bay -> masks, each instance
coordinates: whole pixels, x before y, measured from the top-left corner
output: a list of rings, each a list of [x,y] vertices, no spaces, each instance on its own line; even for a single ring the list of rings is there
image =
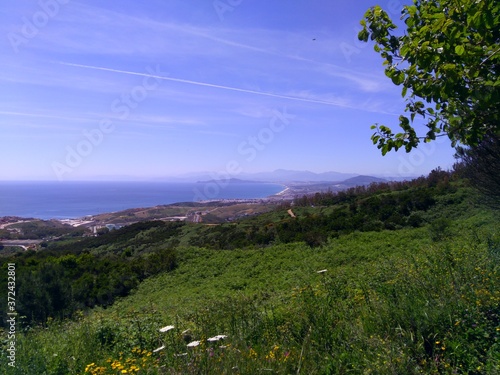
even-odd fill
[[[284,189],[282,185],[267,183],[238,182],[234,183],[213,182],[203,183],[140,182],[88,182],[11,181],[0,181],[0,216],[16,216],[28,218],[51,219],[61,219],[76,218],[103,213],[114,212],[131,208],[151,207],[181,202],[194,202],[202,200],[241,199],[251,199],[264,198],[277,193]]]

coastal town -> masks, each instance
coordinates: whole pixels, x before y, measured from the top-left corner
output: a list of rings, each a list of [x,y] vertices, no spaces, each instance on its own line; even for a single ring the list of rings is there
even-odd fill
[[[24,250],[41,250],[45,241],[53,241],[65,236],[80,236],[84,237],[95,236],[132,224],[143,221],[158,220],[168,222],[178,221],[208,224],[216,224],[233,221],[241,218],[269,211],[279,201],[275,199],[231,199],[185,204],[177,204],[133,209],[78,218],[41,220],[36,218],[24,218],[13,216],[0,217],[0,250],[4,248],[20,248]]]
[[[250,199],[221,199],[203,200],[196,202],[185,202],[141,208],[133,208],[115,212],[105,213],[74,218],[55,218],[45,219],[10,216],[0,217],[0,248],[6,253],[5,249],[41,250],[47,241],[52,241],[67,237],[93,237],[139,222],[155,220],[167,222],[184,222],[208,225],[215,225],[234,221],[270,211],[280,205],[284,207],[292,206],[295,198],[314,194],[320,192],[338,192],[354,186],[367,185],[374,182],[380,182],[385,180],[369,176],[358,176],[341,182],[288,182],[280,192],[264,198]]]

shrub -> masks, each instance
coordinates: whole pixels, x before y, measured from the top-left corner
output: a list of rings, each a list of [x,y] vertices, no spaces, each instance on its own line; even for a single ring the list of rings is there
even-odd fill
[[[430,236],[433,241],[441,241],[450,236],[450,228],[451,222],[448,218],[440,218],[436,219],[430,223],[429,228],[428,226]]]

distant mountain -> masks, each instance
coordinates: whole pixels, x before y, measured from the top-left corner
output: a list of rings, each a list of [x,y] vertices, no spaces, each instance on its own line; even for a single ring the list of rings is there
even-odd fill
[[[362,186],[369,185],[376,182],[387,182],[388,180],[372,176],[359,175],[346,180],[333,182],[334,181],[312,182],[301,182],[299,181],[288,184],[288,189],[286,193],[289,196],[299,196],[328,191],[336,192],[348,189],[357,186]]]
[[[161,180],[165,181],[190,182],[221,180],[233,179],[260,182],[277,182],[281,183],[286,182],[325,182],[342,181],[359,175],[358,174],[352,173],[329,172],[317,173],[309,171],[298,171],[292,170],[278,169],[276,170],[267,172],[249,173],[243,173],[231,175],[223,172],[208,172],[188,173],[173,177],[166,177]]]
[[[357,176],[357,174],[351,173],[329,172],[317,173],[309,171],[300,171],[280,169],[270,172],[264,172],[248,174],[242,174],[241,177],[248,180],[257,180],[273,182],[294,182],[296,181],[309,182],[343,181],[343,180]]]
[[[262,181],[250,180],[246,180],[235,178],[231,178],[229,179],[214,179],[202,181],[197,181],[197,183],[203,184],[210,183],[218,181],[222,181],[225,183],[263,183]]]
[[[350,178],[341,182],[342,185],[351,186],[355,186],[368,185],[372,183],[381,182],[387,182],[387,180],[385,179],[380,178],[371,176],[360,175],[352,178]]]
[[[147,181],[170,182],[186,183],[207,182],[218,180],[242,180],[239,182],[249,182],[251,181],[258,182],[289,183],[302,182],[318,183],[341,182],[358,177],[361,179],[365,177],[375,178],[379,178],[383,181],[396,181],[409,180],[419,176],[399,176],[395,177],[382,175],[362,176],[356,173],[344,173],[332,171],[319,173],[312,172],[307,170],[300,171],[294,170],[278,169],[273,171],[252,173],[248,173],[230,174],[224,171],[216,172],[203,171],[186,173],[179,175],[147,178],[129,175],[101,175],[86,179],[90,181]],[[354,179],[353,183],[358,183]],[[377,182],[376,179],[371,182]]]
[[[194,172],[192,173],[186,173],[181,175],[173,176],[167,176],[159,178],[156,178],[156,181],[172,182],[185,183],[193,183],[201,181],[205,181],[218,180],[226,179],[232,176],[225,176],[217,173],[205,172]]]

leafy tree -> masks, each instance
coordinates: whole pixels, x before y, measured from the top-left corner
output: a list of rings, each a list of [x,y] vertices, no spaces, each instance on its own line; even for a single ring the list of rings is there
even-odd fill
[[[482,140],[477,147],[469,148],[458,147],[456,157],[461,160],[461,164],[456,166],[459,169],[461,169],[462,174],[469,179],[470,183],[480,191],[484,196],[488,197],[489,203],[500,209],[500,138],[492,136],[488,136]]]
[[[500,82],[498,78],[500,71],[500,1],[493,0],[413,0],[413,4],[402,9],[402,18],[406,26],[404,34],[396,35],[397,26],[380,6],[369,8],[361,22],[363,28],[358,35],[359,39],[366,42],[370,39],[375,42],[374,50],[384,59],[385,73],[394,84],[402,86],[402,95],[407,102],[405,111],[410,114],[399,116],[399,125],[403,131],[395,134],[388,126],[376,124],[371,127],[376,130],[371,139],[384,154],[403,147],[408,153],[422,141],[429,142],[440,136],[448,136],[454,147],[458,145],[475,146],[488,134],[500,134]],[[417,134],[414,121],[416,116],[423,119],[427,134]]]

